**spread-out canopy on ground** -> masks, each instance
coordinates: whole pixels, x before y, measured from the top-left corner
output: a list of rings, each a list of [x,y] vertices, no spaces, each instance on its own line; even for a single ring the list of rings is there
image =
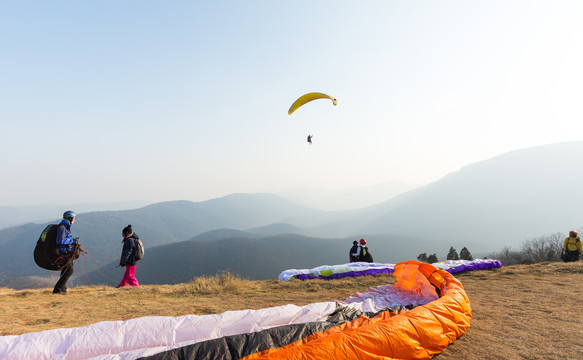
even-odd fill
[[[293,279],[307,280],[308,279],[335,279],[347,277],[363,276],[381,274],[391,274],[394,270],[395,264],[385,263],[376,263],[355,262],[338,265],[325,265],[310,269],[291,269],[283,271],[279,276],[279,280],[286,281]],[[500,261],[493,259],[477,259],[472,261],[464,260],[450,260],[431,264],[452,274],[467,271],[499,268],[503,265]]]
[[[428,359],[440,352],[468,329],[471,317],[470,303],[461,283],[449,273],[430,264],[411,261],[394,265],[393,275],[396,279],[394,285],[381,286],[363,293],[358,293],[343,301],[330,301],[301,306],[289,305],[257,310],[230,311],[219,315],[168,317],[150,317],[121,321],[107,321],[79,328],[51,330],[15,336],[0,336],[0,358],[5,359],[167,359],[382,359]]]

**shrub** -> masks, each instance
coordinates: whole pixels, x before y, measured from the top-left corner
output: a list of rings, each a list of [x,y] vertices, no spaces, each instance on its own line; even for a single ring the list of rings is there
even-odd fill
[[[459,260],[459,256],[456,250],[451,246],[447,256],[446,259],[449,260]]]
[[[465,246],[460,252],[460,259],[465,260],[472,261],[473,259],[473,257],[469,251]]]

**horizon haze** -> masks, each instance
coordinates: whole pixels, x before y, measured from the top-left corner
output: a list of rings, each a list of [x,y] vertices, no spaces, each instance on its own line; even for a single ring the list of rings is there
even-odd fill
[[[1,206],[34,206],[45,204],[115,203],[139,200],[149,203],[178,200],[203,201],[236,193],[280,193],[299,188],[329,191],[368,187],[393,181],[414,186],[431,183],[465,166],[515,150],[555,143],[578,141],[583,133],[583,109],[578,103],[583,94],[583,48],[579,44],[583,34],[583,2],[570,0],[553,3],[538,0],[503,2],[388,2],[383,0],[285,3],[260,1],[207,3],[182,0],[170,2],[70,2],[35,0],[2,4],[0,34],[3,47],[0,106],[4,139],[0,144],[0,159],[3,166]],[[338,99],[336,107],[326,100],[312,101],[288,116],[288,109],[295,99],[308,92],[324,92]],[[306,143],[307,134],[314,134],[312,146]]]

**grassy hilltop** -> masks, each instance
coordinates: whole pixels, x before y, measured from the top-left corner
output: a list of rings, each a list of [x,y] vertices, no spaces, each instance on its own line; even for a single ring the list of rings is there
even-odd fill
[[[228,310],[257,309],[288,304],[303,305],[314,302],[345,299],[358,291],[395,282],[390,275],[371,276],[330,281],[320,280],[283,282],[276,280],[251,281],[238,278],[228,274],[196,278],[192,282],[174,285],[149,285],[138,288],[117,289],[105,286],[92,286],[72,288],[67,296],[52,295],[49,288],[29,290],[0,289],[0,334],[13,335],[58,328],[77,327],[108,320],[124,320],[146,316],[178,316],[186,314],[217,314]],[[482,359],[580,359],[583,353],[583,262],[573,263],[543,263],[531,265],[515,265],[493,270],[462,273],[458,275],[471,301],[473,316],[469,330],[436,358],[441,360]]]

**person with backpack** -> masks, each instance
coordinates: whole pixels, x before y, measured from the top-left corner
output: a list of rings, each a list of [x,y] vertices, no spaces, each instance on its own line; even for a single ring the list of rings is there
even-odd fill
[[[366,243],[367,243],[365,239],[360,239],[360,244],[357,249],[355,253],[351,254],[353,256],[357,257],[359,262],[367,262],[372,263],[373,261],[372,255],[371,255],[370,251],[366,245]]]
[[[564,262],[568,262],[579,261],[581,254],[583,250],[582,243],[579,237],[577,231],[571,230],[568,237],[564,240],[563,249],[563,253],[561,257]]]
[[[55,239],[58,252],[58,256],[55,262],[59,267],[61,271],[60,277],[53,290],[53,294],[67,295],[67,282],[74,272],[73,260],[77,258],[75,255],[79,245],[79,238],[73,238],[71,234],[71,226],[75,223],[76,217],[76,213],[70,210],[63,213],[63,218],[56,229],[56,237]]]
[[[133,286],[139,286],[138,280],[135,277],[136,266],[140,256],[137,255],[139,250],[138,242],[140,241],[138,235],[133,230],[131,225],[127,225],[122,231],[123,241],[122,239],[123,247],[119,265],[126,268],[123,278],[117,287],[118,288],[128,285]]]

